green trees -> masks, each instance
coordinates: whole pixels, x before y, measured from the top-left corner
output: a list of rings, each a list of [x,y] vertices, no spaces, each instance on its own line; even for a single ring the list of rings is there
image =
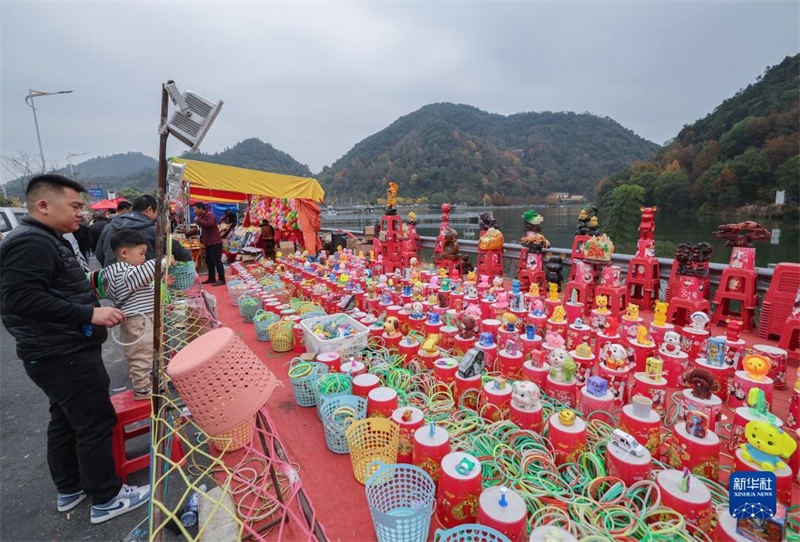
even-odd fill
[[[665,171],[658,176],[654,184],[653,192],[653,200],[665,211],[678,211],[686,208],[690,201],[689,192],[689,176],[682,170],[679,169],[675,171]]]
[[[637,226],[641,213],[640,209],[644,202],[645,188],[635,184],[622,184],[610,191],[603,207],[603,230],[615,244],[617,252],[621,249],[630,250],[638,237]]]

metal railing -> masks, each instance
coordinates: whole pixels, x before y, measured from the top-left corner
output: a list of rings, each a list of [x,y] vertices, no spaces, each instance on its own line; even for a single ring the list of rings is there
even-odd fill
[[[505,243],[504,248],[504,261],[506,276],[516,277],[518,262],[523,248],[520,244]],[[766,293],[773,275],[774,269],[757,267],[756,271],[758,276],[758,289],[760,294]],[[669,258],[657,258],[659,262],[660,276],[662,283],[661,293],[666,292],[666,284],[670,277],[671,270],[674,260]],[[709,275],[712,288],[718,288],[723,271],[729,265],[717,263],[709,263]],[[421,236],[423,253],[419,256],[426,261],[431,261],[437,237]],[[478,240],[458,240],[460,253],[472,255],[478,255]],[[620,266],[625,274],[630,263],[634,256],[626,254],[613,253],[611,259],[612,263]],[[552,247],[546,251],[555,254],[565,254],[564,267],[571,265],[571,249]],[[334,232],[349,231],[359,238],[363,238],[363,232],[329,228],[322,228],[322,232]]]

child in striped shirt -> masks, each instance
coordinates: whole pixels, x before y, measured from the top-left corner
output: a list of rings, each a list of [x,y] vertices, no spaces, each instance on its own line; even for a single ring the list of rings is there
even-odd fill
[[[148,246],[146,237],[138,231],[128,229],[115,232],[110,241],[110,246],[118,261],[102,271],[106,297],[125,314],[125,319],[121,325],[121,341],[127,345],[122,347],[129,367],[134,393],[134,400],[147,400],[151,397],[152,382],[150,377],[153,361],[153,331],[155,259],[145,260]]]

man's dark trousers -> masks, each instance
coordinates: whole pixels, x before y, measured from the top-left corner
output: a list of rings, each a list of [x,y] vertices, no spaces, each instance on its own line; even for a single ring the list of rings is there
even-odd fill
[[[222,255],[222,244],[214,244],[205,248],[206,252],[206,262],[208,270],[208,280],[214,282],[218,274],[219,281],[225,282],[225,277],[224,266],[221,259]]]
[[[48,428],[47,456],[51,475],[59,493],[70,494],[83,490],[91,497],[93,504],[103,504],[116,497],[121,487],[121,479],[117,476],[111,445],[111,435],[118,419],[109,397],[110,379],[103,363],[100,347],[64,358],[24,363],[27,374],[49,399],[51,419]]]

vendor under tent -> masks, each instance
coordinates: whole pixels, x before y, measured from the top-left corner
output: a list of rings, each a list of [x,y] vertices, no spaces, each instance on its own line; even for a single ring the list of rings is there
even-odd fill
[[[248,202],[248,209],[244,221],[244,226],[260,224],[262,220],[268,222],[274,229],[285,233],[285,237],[291,239],[295,233],[310,254],[316,254],[322,247],[317,233],[321,228],[319,203],[324,200],[324,191],[316,179],[279,174],[172,157],[171,163],[184,165],[183,184],[188,185],[190,198],[215,203],[231,203]],[[277,200],[281,209],[277,210],[273,200]]]

